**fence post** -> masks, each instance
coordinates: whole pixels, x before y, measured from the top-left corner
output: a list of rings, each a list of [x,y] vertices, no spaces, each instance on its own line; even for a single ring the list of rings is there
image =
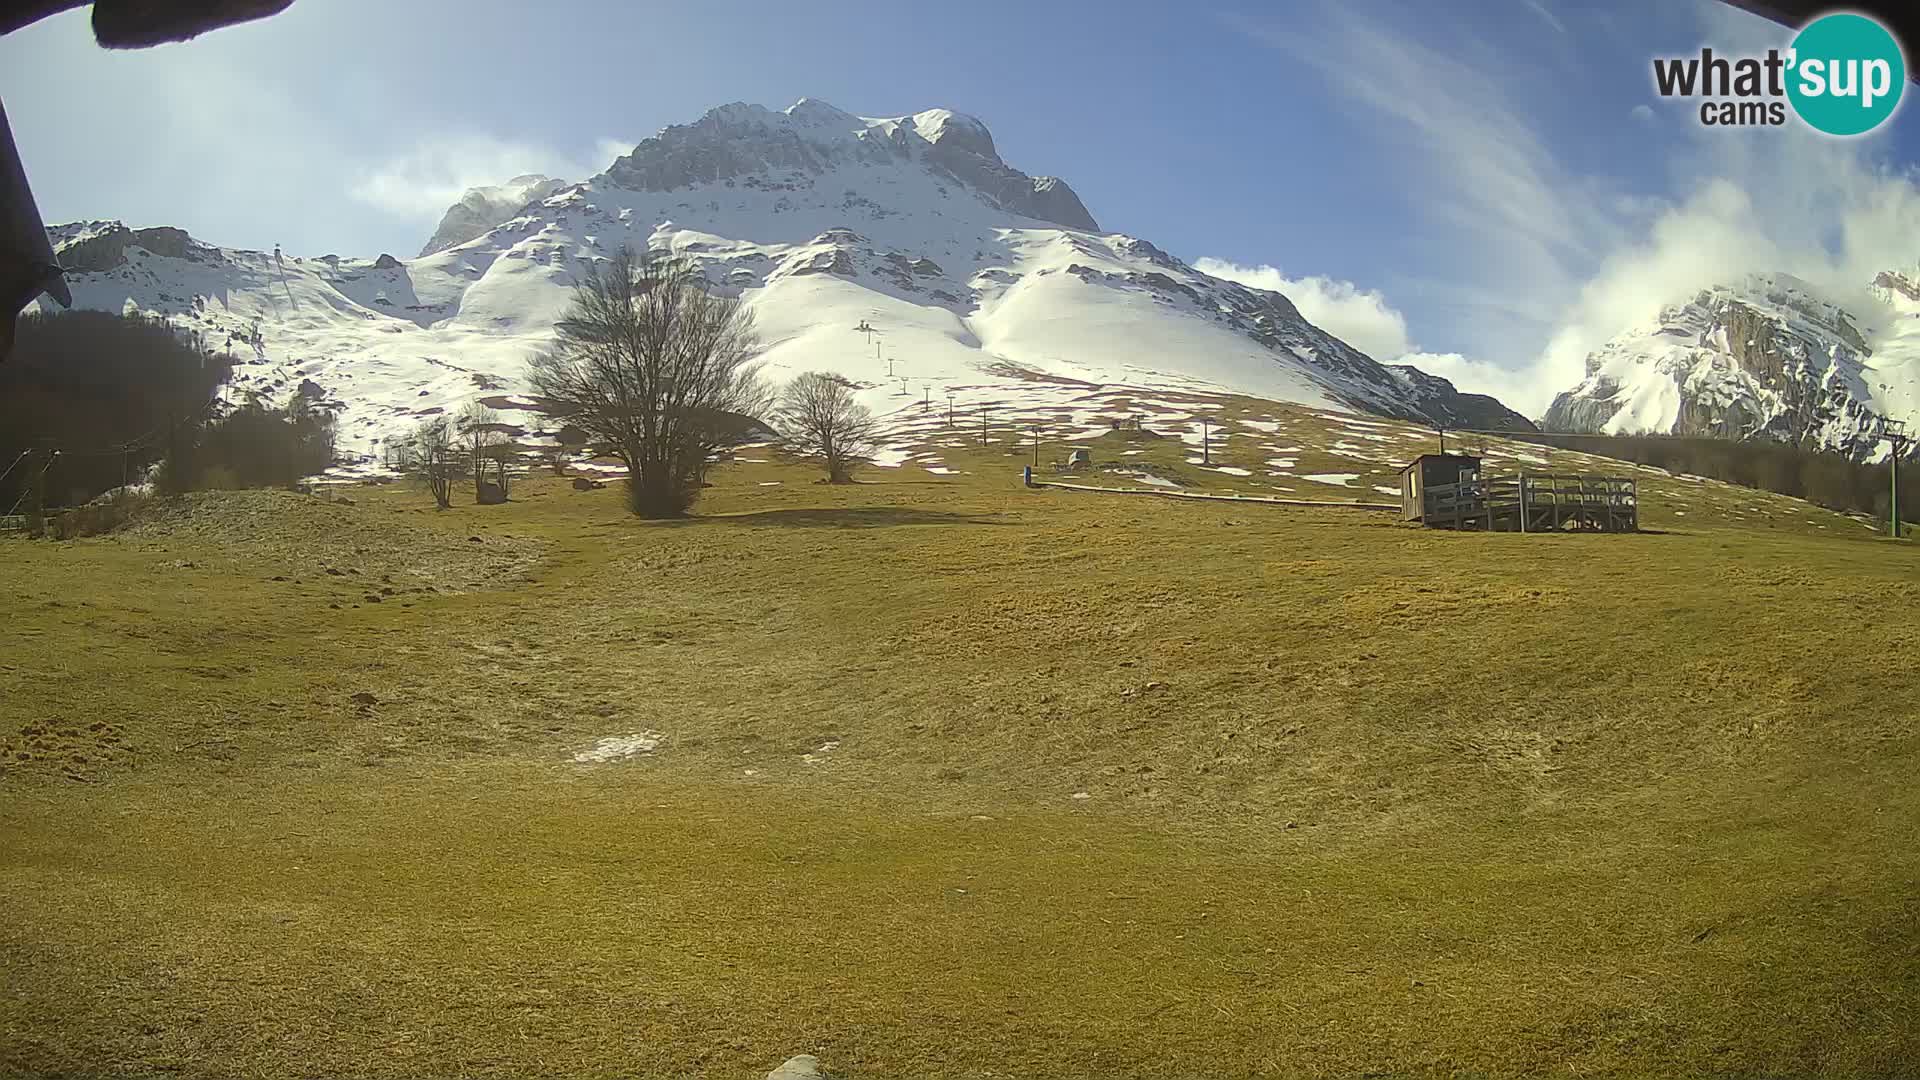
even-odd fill
[[[1527,476],[1523,470],[1519,475],[1518,486],[1520,530],[1524,535],[1528,530]]]

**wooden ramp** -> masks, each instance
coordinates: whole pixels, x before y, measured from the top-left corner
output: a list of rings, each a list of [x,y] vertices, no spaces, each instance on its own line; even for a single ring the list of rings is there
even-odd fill
[[[1543,533],[1569,531],[1598,532],[1638,532],[1636,481],[1632,477],[1525,473],[1515,477],[1469,478],[1455,484],[1428,486],[1423,493],[1421,520],[1429,528]]]

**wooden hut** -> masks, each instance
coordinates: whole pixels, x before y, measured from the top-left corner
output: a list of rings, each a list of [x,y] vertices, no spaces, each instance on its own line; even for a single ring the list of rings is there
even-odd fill
[[[1437,453],[1421,455],[1401,470],[1402,520],[1413,521],[1422,520],[1424,512],[1424,492],[1428,487],[1459,484],[1464,479],[1478,476],[1481,465],[1481,457],[1467,455]]]

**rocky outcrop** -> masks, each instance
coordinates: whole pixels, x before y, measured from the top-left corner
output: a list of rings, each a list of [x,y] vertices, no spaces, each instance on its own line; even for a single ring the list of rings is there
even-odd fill
[[[983,125],[978,126],[978,137],[955,137],[955,132],[970,132],[966,127],[949,123],[930,142],[924,157],[932,167],[979,192],[1002,208],[1032,218],[1090,232],[1099,232],[1099,226],[1066,181],[1053,177],[1031,177],[1005,164],[994,151],[990,136]]]
[[[873,164],[917,160],[938,176],[968,188],[1000,209],[1074,229],[1098,231],[1098,225],[1067,183],[1055,177],[1031,177],[1000,160],[987,127],[975,118],[941,109],[893,119],[862,118],[807,98],[781,113],[741,102],[714,109],[692,124],[670,126],[613,163],[606,174],[609,181],[632,190],[661,192],[727,182],[768,189],[797,189],[833,168],[859,162]]]
[[[1912,301],[1920,301],[1920,283],[1916,283],[1912,278],[1905,274],[1891,271],[1884,271],[1876,276],[1874,284],[1879,287],[1899,294]]]
[[[69,270],[101,272],[116,268],[126,263],[126,250],[130,247],[141,248],[155,255],[192,261],[218,261],[220,257],[216,249],[193,240],[184,230],[170,227],[158,227],[134,230],[115,223],[105,229],[60,246],[58,255],[62,265]]]
[[[1577,391],[1563,391],[1556,395],[1542,419],[1541,429],[1550,432],[1573,433],[1602,433],[1621,406],[1617,396],[1621,387],[1603,376],[1591,376]]]

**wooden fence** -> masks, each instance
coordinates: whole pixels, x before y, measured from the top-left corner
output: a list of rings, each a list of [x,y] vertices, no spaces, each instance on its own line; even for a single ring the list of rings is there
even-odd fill
[[[1155,488],[1111,487],[1035,479],[1029,470],[1025,480],[1026,486],[1034,488],[1052,488],[1075,491],[1131,495],[1193,500],[1264,504],[1294,507],[1354,509],[1373,511],[1395,511],[1400,509],[1399,505],[1382,503],[1322,501],[1228,494],[1219,494]]]
[[[1605,532],[1638,532],[1636,481],[1631,477],[1523,473],[1516,477],[1472,478],[1456,484],[1428,486],[1423,492],[1422,521],[1427,527],[1472,530],[1534,532],[1582,531]]]

